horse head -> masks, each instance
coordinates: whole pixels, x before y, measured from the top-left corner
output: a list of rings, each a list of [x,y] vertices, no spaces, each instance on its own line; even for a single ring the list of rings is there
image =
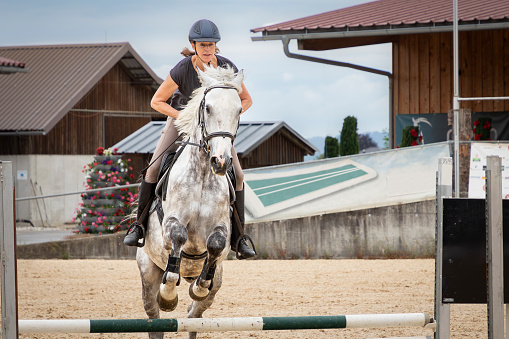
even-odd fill
[[[219,77],[213,75],[224,74],[221,70],[217,74],[215,69],[208,68],[204,73],[198,69],[199,76],[202,83],[205,88],[199,110],[199,124],[201,128],[201,140],[205,147],[209,155],[210,166],[213,173],[219,175],[225,175],[227,171],[232,165],[232,148],[236,135],[239,124],[240,114],[242,110],[241,100],[238,94],[241,90],[242,83],[244,76],[242,71],[235,75],[232,71],[229,77]]]

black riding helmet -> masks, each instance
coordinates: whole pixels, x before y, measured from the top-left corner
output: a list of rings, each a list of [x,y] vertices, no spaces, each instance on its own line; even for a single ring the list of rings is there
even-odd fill
[[[216,25],[212,21],[205,19],[201,19],[193,24],[189,32],[189,41],[204,42],[204,41],[209,42],[217,42],[221,39],[219,31]]]

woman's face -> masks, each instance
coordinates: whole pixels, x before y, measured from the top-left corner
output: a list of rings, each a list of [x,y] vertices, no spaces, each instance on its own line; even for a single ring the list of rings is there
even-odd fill
[[[216,47],[216,43],[214,42],[195,42],[194,45],[195,51],[203,62],[207,63],[211,62],[214,56]]]

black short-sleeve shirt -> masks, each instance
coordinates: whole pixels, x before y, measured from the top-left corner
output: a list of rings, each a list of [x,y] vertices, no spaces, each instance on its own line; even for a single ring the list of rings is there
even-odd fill
[[[181,110],[187,103],[193,91],[201,86],[196,70],[194,70],[191,56],[183,59],[170,71],[170,75],[174,82],[178,85],[178,89],[173,94],[170,105],[177,110]],[[235,72],[239,71],[233,62],[226,58],[218,55],[216,55],[218,67],[224,67],[228,65],[233,68]]]

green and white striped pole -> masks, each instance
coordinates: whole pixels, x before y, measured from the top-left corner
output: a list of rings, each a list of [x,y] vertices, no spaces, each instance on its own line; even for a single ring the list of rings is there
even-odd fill
[[[42,320],[19,320],[19,333],[124,333],[147,332],[201,332],[224,331],[254,331],[287,330],[326,329],[355,328],[411,327],[424,327],[434,325],[427,313],[409,313],[406,314],[343,315],[331,316],[268,317],[211,318],[156,319],[122,319],[100,320],[76,319]]]

